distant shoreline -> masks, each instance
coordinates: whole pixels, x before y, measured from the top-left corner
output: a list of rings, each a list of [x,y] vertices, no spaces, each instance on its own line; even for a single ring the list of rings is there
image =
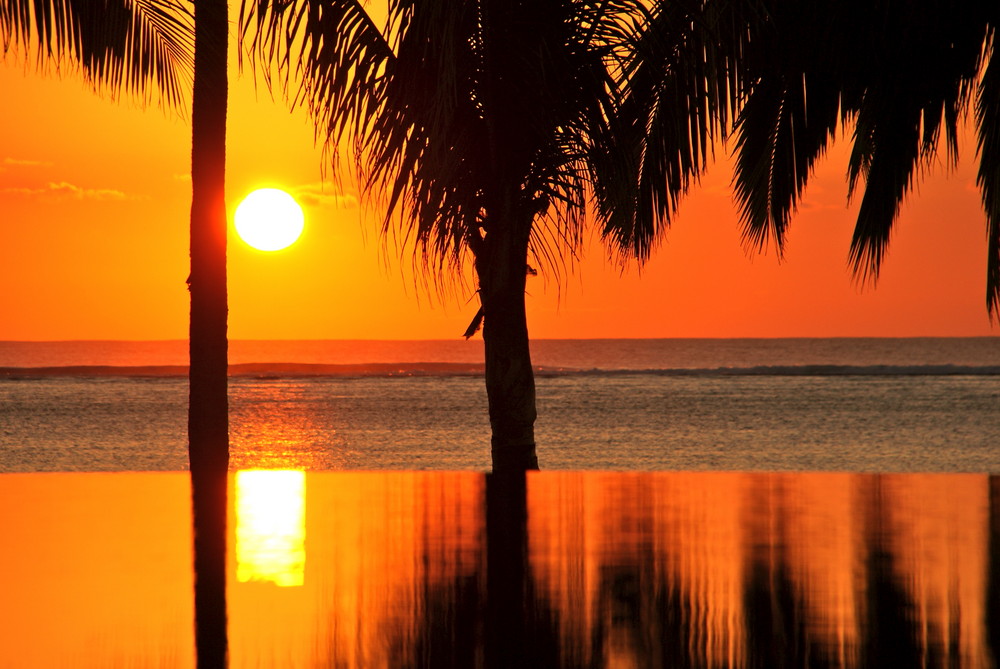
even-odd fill
[[[267,377],[350,376],[470,376],[483,374],[483,364],[429,362],[397,364],[388,363],[352,364],[268,363],[251,363],[229,365],[229,376]],[[0,378],[73,377],[187,377],[188,365],[156,365],[134,366],[94,365],[72,365],[68,366],[29,367],[0,367]]]

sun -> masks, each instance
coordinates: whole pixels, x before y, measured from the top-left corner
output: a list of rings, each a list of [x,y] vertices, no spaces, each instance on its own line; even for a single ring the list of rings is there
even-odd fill
[[[262,188],[254,191],[247,195],[236,209],[234,216],[235,227],[240,238],[250,246],[263,251],[275,251],[283,249],[294,243],[302,233],[304,225],[304,217],[302,209],[292,196],[282,190],[273,188]]]

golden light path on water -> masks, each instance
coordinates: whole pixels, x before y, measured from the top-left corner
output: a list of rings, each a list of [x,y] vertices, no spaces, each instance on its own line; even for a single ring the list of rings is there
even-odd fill
[[[305,578],[305,503],[306,479],[304,470],[241,470],[235,474],[235,497],[236,513],[235,546],[237,566],[237,580],[242,583],[254,581],[270,582],[283,587],[302,586]]]

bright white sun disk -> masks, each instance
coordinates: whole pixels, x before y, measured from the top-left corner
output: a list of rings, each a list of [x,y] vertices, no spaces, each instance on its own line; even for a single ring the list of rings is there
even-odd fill
[[[292,196],[279,189],[266,188],[256,190],[247,195],[236,209],[234,216],[236,230],[242,240],[254,248],[265,251],[274,251],[286,248],[298,239],[304,229],[304,216],[301,208]]]

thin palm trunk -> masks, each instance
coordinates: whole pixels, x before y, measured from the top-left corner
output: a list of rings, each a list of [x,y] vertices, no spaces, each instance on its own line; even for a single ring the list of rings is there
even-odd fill
[[[503,228],[492,234],[488,234],[476,262],[484,316],[483,333],[485,348],[485,377],[492,434],[491,443],[493,472],[513,472],[538,469],[534,431],[536,415],[535,388],[530,352],[525,305],[528,241],[528,234]]]
[[[228,654],[225,579],[228,448],[226,230],[225,193],[225,141],[226,137],[228,9],[225,0],[195,0],[195,68],[192,114],[192,206],[191,210],[190,341],[189,448],[194,519],[196,639],[198,667],[226,667]]]

